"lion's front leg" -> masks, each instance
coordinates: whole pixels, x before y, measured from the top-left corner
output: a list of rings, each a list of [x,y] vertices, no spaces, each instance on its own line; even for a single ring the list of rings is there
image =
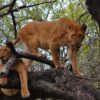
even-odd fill
[[[73,47],[69,47],[68,49],[68,53],[69,59],[72,65],[73,71],[74,74],[78,77],[82,77],[83,76],[81,72],[80,74],[80,71],[78,67],[77,54],[77,52],[75,48]]]
[[[59,48],[54,44],[53,43],[50,47],[50,49],[53,59],[54,63],[56,68],[64,68],[64,66],[61,61],[60,58],[60,57],[57,50]]]
[[[30,96],[30,93],[28,89],[28,86],[27,81],[28,83],[27,76],[28,78],[27,73],[26,71],[22,71],[21,73],[20,71],[19,77],[20,75],[21,87],[21,94],[23,98],[26,98]]]

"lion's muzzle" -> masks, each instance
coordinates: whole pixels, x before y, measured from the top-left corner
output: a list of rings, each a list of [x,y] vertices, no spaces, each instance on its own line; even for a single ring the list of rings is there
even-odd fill
[[[4,77],[8,76],[9,71],[5,66],[1,69],[0,70],[0,77]]]

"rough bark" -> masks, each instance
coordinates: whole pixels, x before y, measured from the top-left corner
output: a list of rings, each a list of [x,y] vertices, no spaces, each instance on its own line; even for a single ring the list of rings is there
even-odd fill
[[[100,100],[100,94],[94,87],[90,85],[89,81],[88,81],[85,79],[80,79],[76,77],[70,72],[66,69],[52,69],[50,70],[43,71],[37,72],[29,72],[29,82],[28,87],[29,85],[29,90],[31,94],[30,98],[27,98],[27,100],[34,100],[34,98],[48,98],[48,97],[57,99],[66,100]],[[20,88],[20,82],[18,76],[15,72],[10,72],[10,75],[8,75],[8,84],[6,85],[0,85],[0,87],[9,88]],[[0,94],[0,100],[23,100],[20,95],[20,93],[15,96],[9,97],[2,94],[1,96]]]

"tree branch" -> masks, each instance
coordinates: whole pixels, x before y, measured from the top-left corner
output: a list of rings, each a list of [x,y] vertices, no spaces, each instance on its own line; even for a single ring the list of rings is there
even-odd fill
[[[13,12],[11,11],[10,13],[12,17],[13,24],[14,30],[14,34],[16,35],[14,35],[16,39],[17,35],[16,22],[15,17]]]
[[[7,8],[11,5],[9,4],[7,5],[2,6],[4,7],[0,7],[0,10]]]
[[[32,55],[28,53],[22,52],[17,52],[14,47],[12,43],[10,42],[8,42],[6,43],[9,48],[11,48],[12,54],[13,52],[14,57],[19,58],[24,58],[37,61],[43,63],[44,63],[51,66],[51,67],[55,67],[54,63],[52,63],[54,62],[45,58],[40,57],[35,55]],[[15,60],[14,59],[14,61],[15,61]],[[8,63],[9,63],[9,62],[8,61]],[[11,65],[10,64],[10,66],[11,66]]]
[[[76,78],[73,74],[66,69],[53,69],[49,70],[36,72],[29,72],[29,83],[28,81],[29,90],[31,94],[30,98],[26,99],[29,100],[33,100],[33,98],[42,98],[40,97],[48,98],[50,98],[48,97],[57,99],[66,100],[100,100],[100,94],[95,88],[91,86],[89,82],[85,79],[80,79]],[[15,72],[10,72],[10,74],[8,76],[8,84],[6,85],[0,85],[0,88],[9,88],[13,89],[14,88],[18,88],[19,90],[20,86],[20,82],[18,76]],[[11,100],[12,97],[12,100],[22,100],[21,96],[18,94],[15,96],[7,98],[7,100]],[[2,97],[0,97],[0,100],[4,100],[2,95]]]
[[[14,6],[16,2],[16,0],[13,0],[10,5],[10,7],[8,11],[11,15],[12,17],[13,24],[15,36],[15,39],[17,35],[16,22],[15,17],[13,12],[12,11]]]
[[[53,1],[43,2],[35,4],[29,5],[24,5],[12,10],[12,12],[17,12],[22,9],[26,8],[30,8],[31,7],[40,5],[50,3],[56,2],[56,0]],[[10,14],[10,12],[5,12],[7,13],[0,14],[0,17],[2,17],[6,15]]]

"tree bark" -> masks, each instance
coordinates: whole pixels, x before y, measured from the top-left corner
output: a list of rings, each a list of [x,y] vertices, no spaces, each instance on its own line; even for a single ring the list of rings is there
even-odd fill
[[[89,81],[84,78],[82,79],[80,79],[74,76],[71,72],[66,69],[50,69],[50,70],[35,72],[29,72],[29,80],[28,84],[31,95],[27,100],[34,100],[34,98],[52,98],[64,100],[100,100],[100,92],[99,92],[92,86],[91,86]],[[10,74],[8,76],[8,84],[6,85],[0,85],[0,89],[1,87],[4,88],[20,88],[20,81],[17,74],[14,72],[10,72]],[[11,97],[5,96],[4,94],[0,95],[0,100],[24,100],[21,97],[20,93],[16,95]]]
[[[100,28],[100,0],[87,0],[86,2],[87,8],[91,15],[92,15],[93,19],[95,19],[99,25]]]

